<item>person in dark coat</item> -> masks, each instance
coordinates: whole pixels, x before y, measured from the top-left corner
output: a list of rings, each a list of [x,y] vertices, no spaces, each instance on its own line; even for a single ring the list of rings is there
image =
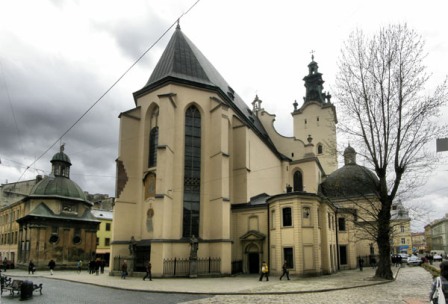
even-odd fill
[[[30,260],[28,268],[29,274],[34,274],[35,270],[36,270],[35,265],[32,261],[33,260]]]
[[[146,266],[146,274],[144,278],[142,279],[145,280],[147,278],[149,278],[150,281],[152,281],[152,277],[151,270],[152,266],[150,262],[148,262]]]
[[[360,270],[361,271],[363,271],[364,259],[361,257],[359,257],[358,262]]]
[[[48,265],[48,266],[50,270],[51,275],[53,275],[53,272],[55,268],[56,264],[54,260],[52,259],[51,259]]]
[[[127,274],[128,276],[128,270],[127,272],[128,267],[127,262],[125,259],[121,266],[121,277],[122,279],[126,279]]]
[[[290,281],[289,274],[289,273],[287,265],[287,261],[284,261],[283,265],[282,266],[282,271],[283,271],[281,276],[280,279],[281,281],[283,277],[284,276],[286,275],[288,281],[289,279]]]
[[[89,274],[91,274],[95,273],[95,261],[93,260],[92,259],[89,263]]]
[[[100,266],[101,275],[102,274],[104,273],[104,270],[106,263],[102,258]]]

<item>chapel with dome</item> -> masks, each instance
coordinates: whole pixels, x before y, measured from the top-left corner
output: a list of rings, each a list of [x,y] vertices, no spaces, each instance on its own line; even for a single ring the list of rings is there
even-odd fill
[[[92,202],[88,201],[84,192],[75,182],[70,179],[70,168],[72,164],[68,155],[64,153],[64,145],[60,145],[60,151],[53,156],[51,160],[52,167],[50,175],[46,176],[36,183],[31,190],[29,195],[9,208],[15,208],[19,216],[16,221],[19,225],[17,261],[18,265],[27,266],[31,260],[38,267],[45,267],[52,258],[59,267],[74,267],[79,260],[89,260],[94,256],[96,248],[96,234],[100,222],[91,213]]]

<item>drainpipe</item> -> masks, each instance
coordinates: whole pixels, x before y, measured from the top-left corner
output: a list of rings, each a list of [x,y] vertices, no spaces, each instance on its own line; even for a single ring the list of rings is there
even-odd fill
[[[335,218],[336,236],[336,252],[337,262],[337,266],[338,272],[340,269],[340,264],[339,247],[338,234],[339,230],[338,223],[338,213],[336,208],[335,214]]]
[[[268,247],[267,251],[268,265],[269,269],[271,269],[270,260],[270,217],[269,202],[267,205],[267,242]]]

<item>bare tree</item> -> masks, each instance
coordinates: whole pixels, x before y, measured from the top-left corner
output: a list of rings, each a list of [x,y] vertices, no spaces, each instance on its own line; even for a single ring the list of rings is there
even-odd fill
[[[379,249],[380,258],[375,277],[393,279],[390,257],[391,250],[390,239],[391,210],[392,202],[399,192],[401,184],[418,184],[423,182],[421,175],[433,167],[436,156],[425,148],[427,144],[446,132],[446,127],[441,125],[436,119],[447,98],[447,79],[431,93],[425,93],[426,86],[429,76],[423,63],[426,56],[422,37],[405,25],[393,25],[380,29],[376,35],[368,37],[360,30],[355,31],[346,42],[339,61],[339,71],[336,82],[337,96],[339,107],[344,115],[352,118],[349,125],[340,120],[340,128],[354,143],[359,145],[365,158],[376,174],[379,180],[377,191],[379,204],[376,241]]]

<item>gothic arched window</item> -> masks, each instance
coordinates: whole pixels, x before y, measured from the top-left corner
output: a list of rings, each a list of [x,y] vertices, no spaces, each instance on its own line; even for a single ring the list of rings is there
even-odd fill
[[[185,116],[185,144],[184,167],[183,219],[183,237],[199,236],[200,205],[200,184],[201,162],[201,116],[199,110],[194,106],[190,106],[187,110]]]

